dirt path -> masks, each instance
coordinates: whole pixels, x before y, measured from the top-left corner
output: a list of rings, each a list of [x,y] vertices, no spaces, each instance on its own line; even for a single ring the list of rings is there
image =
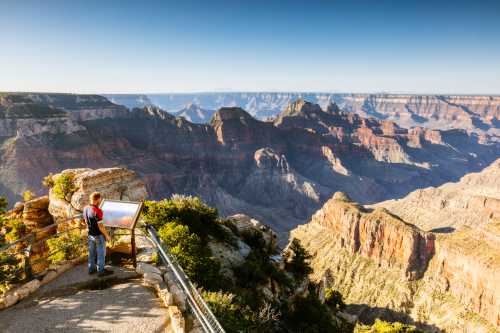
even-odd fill
[[[67,272],[12,308],[0,312],[0,332],[18,333],[25,332],[160,332],[170,331],[169,326],[168,314],[159,301],[152,290],[142,285],[135,272],[127,269],[114,267],[115,275],[101,279],[87,274],[85,265],[80,265]]]

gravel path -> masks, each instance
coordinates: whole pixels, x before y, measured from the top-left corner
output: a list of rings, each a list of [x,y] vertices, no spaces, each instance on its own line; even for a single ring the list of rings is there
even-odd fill
[[[120,268],[113,268],[115,275],[108,279],[98,279],[87,274],[83,264],[67,272],[54,281],[43,287],[31,297],[11,308],[0,312],[0,332],[12,333],[33,332],[164,332],[169,330],[168,314],[162,306],[152,290],[142,285],[139,280],[135,279],[135,272]]]

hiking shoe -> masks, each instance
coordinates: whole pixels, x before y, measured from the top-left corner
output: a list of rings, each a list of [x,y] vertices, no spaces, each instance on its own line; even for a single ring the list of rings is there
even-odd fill
[[[89,270],[88,273],[90,275],[96,274],[98,272],[95,270]]]
[[[111,270],[105,269],[102,271],[98,272],[98,277],[102,277],[107,276],[114,274],[115,273]]]

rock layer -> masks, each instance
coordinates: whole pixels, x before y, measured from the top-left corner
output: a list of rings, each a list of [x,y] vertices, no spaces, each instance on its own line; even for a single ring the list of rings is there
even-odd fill
[[[372,203],[403,196],[418,188],[440,185],[445,182],[456,180],[466,173],[479,170],[500,154],[500,145],[480,142],[479,138],[464,131],[406,130],[387,120],[381,121],[342,111],[336,104],[330,103],[323,108],[302,99],[288,105],[275,122],[261,122],[241,108],[229,107],[218,109],[209,125],[194,124],[182,118],[177,118],[156,107],[148,105],[140,109],[129,110],[102,97],[93,95],[39,94],[3,94],[0,101],[0,190],[13,203],[24,190],[31,189],[39,195],[45,193],[39,181],[50,172],[76,168],[104,168],[122,166],[134,171],[144,182],[153,199],[168,197],[175,193],[199,195],[225,215],[243,212],[273,226],[282,239],[286,241],[286,233],[297,224],[307,221],[316,210],[337,191],[347,192],[354,200],[364,203]]]
[[[344,195],[336,195],[315,214],[310,222],[292,231],[292,237],[298,238],[313,255],[314,280],[323,280],[343,293],[350,304],[350,310],[368,321],[378,316],[393,320],[401,320],[413,323],[430,332],[497,332],[500,328],[500,232],[500,221],[497,217],[497,204],[500,193],[500,159],[481,172],[463,177],[460,182],[417,191],[400,200],[384,202],[373,206],[361,206],[352,202]]]

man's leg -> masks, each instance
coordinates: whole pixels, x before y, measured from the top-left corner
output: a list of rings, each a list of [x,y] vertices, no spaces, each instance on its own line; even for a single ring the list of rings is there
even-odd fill
[[[105,262],[106,244],[105,239],[103,235],[98,235],[100,236],[96,236],[97,242],[97,268],[98,272],[103,272],[105,268]]]
[[[96,270],[96,240],[94,236],[88,235],[88,272],[93,274]]]

